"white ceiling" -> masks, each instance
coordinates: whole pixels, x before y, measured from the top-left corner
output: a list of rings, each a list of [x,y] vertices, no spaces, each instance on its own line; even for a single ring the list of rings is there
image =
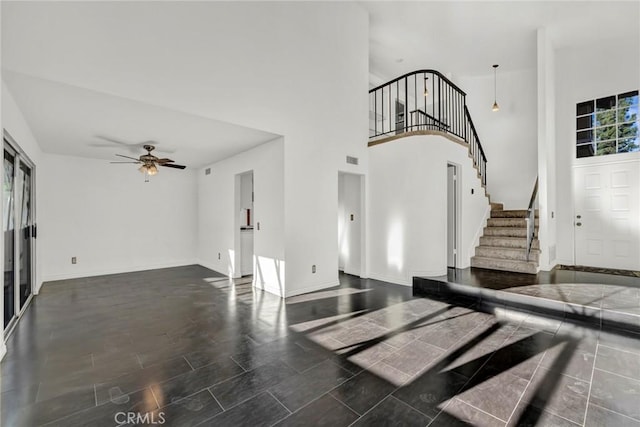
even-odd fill
[[[256,130],[237,125],[252,123],[252,117],[239,119],[226,115],[224,106],[231,94],[260,96],[261,88],[278,78],[271,58],[275,55],[285,67],[296,67],[296,52],[284,52],[277,43],[268,49],[250,50],[259,35],[275,31],[268,18],[269,4],[246,2],[16,2],[2,1],[2,76],[45,152],[109,159],[126,146],[101,147],[109,137],[131,145],[154,139],[160,149],[175,151],[169,156],[177,162],[196,167],[211,163],[275,138],[280,128]],[[386,80],[415,69],[430,68],[460,76],[491,74],[491,64],[499,63],[503,71],[535,67],[536,27],[548,27],[557,47],[588,43],[605,38],[628,37],[632,48],[638,50],[640,8],[637,2],[590,1],[550,2],[485,2],[360,2],[370,14],[370,72]],[[282,86],[282,94],[295,100],[301,89]],[[283,122],[278,112],[263,108],[261,115]]]
[[[602,39],[626,38],[630,39],[630,50],[637,52],[639,48],[640,28],[640,2],[636,1],[431,1],[414,2],[393,1],[370,1],[361,3],[370,14],[370,71],[385,81],[414,70],[428,68],[459,76],[475,76],[492,74],[491,64],[500,64],[501,70],[509,71],[536,68],[536,29],[542,27],[547,28],[556,48],[588,44]]]
[[[198,116],[151,105],[141,102],[4,70],[3,78],[27,119],[44,152],[84,157],[105,159],[116,161],[115,153],[137,157],[145,152],[141,147],[143,142],[153,144],[163,157],[170,157],[178,163],[194,167],[200,167],[249,149],[273,139],[276,135]]]

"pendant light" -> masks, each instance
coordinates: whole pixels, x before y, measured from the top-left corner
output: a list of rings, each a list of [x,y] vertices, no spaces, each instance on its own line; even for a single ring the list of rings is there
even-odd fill
[[[494,64],[493,66],[494,72],[494,102],[492,107],[492,111],[495,112],[499,111],[499,106],[497,102],[497,76],[496,78],[497,72],[498,64]]]
[[[427,83],[428,83],[428,77],[425,77],[424,80],[424,97],[427,97],[429,94]]]

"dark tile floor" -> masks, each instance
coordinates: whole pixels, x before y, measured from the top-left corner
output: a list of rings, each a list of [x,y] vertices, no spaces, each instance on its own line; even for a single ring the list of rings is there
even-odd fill
[[[282,300],[269,294],[254,291],[246,279],[232,283],[206,268],[193,266],[47,283],[8,341],[8,352],[1,365],[1,426],[99,426],[157,424],[176,426],[255,426],[440,425],[517,426],[533,425],[640,426],[640,338],[528,315],[492,314],[478,311],[466,300],[413,298],[411,288],[341,275],[341,287]]]
[[[531,310],[545,311],[556,316],[578,319],[607,327],[614,327],[640,333],[640,278],[636,277],[580,271],[554,270],[533,275],[498,271],[474,268],[458,269],[449,268],[447,275],[427,278],[414,278],[414,290],[418,293],[441,295],[448,294],[464,295],[493,303],[509,305]]]

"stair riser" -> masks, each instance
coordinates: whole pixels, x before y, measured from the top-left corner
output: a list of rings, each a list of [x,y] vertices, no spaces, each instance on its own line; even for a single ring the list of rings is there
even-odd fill
[[[503,260],[490,260],[478,259],[474,257],[471,260],[471,267],[490,269],[495,270],[517,272],[531,274],[537,274],[537,270],[536,266],[532,263],[519,263],[515,261]]]
[[[492,210],[491,213],[491,218],[527,218],[527,210]],[[536,211],[536,218],[538,218],[538,214]]]
[[[526,219],[522,218],[489,218],[487,221],[487,226],[492,227],[526,227],[527,223]],[[539,226],[539,221],[537,218],[535,221],[535,226]]]
[[[480,245],[485,246],[489,246],[511,248],[526,248],[526,238],[512,239],[505,239],[500,237],[492,236],[480,236]],[[532,242],[532,249],[539,249],[539,242],[537,239]]]
[[[525,249],[514,249],[481,246],[477,247],[475,252],[476,256],[491,258],[510,260],[524,261],[539,262],[539,254],[536,250],[531,252],[528,260],[527,258]]]
[[[526,239],[527,235],[527,230],[524,228],[506,227],[502,228],[492,227],[488,227],[484,229],[484,236],[492,236],[515,237],[521,237]]]

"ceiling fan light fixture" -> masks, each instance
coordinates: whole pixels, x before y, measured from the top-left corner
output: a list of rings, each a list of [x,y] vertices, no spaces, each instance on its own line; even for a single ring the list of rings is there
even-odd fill
[[[152,165],[147,166],[147,173],[152,176],[157,174],[158,172],[158,170],[155,164],[150,164]]]

